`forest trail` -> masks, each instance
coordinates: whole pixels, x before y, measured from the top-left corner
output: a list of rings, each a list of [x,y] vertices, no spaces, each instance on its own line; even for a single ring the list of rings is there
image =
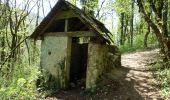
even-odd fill
[[[149,70],[148,69],[147,65],[153,63],[157,59],[159,51],[158,49],[154,49],[156,50],[144,51],[134,53],[122,54],[122,67],[115,70],[113,72],[111,75],[111,79],[105,79],[104,82],[105,85],[101,88],[100,88],[93,94],[91,94],[87,96],[85,95],[83,96],[81,91],[84,91],[80,88],[76,88],[71,90],[63,91],[59,91],[51,96],[46,98],[46,100],[90,100],[88,99],[93,100],[165,100],[165,99],[161,97],[161,92],[159,88],[157,87],[157,83],[154,79],[152,75],[152,72]]]
[[[125,54],[122,55],[122,66],[130,70],[129,71],[127,74],[125,79],[129,81],[133,82],[134,86],[135,89],[144,100],[161,100],[164,98],[161,98],[161,93],[160,89],[157,88],[157,83],[154,79],[150,70],[148,70],[148,64],[151,64],[155,62],[155,61],[158,57],[159,50],[158,49],[154,49],[156,50],[145,51],[133,53]]]

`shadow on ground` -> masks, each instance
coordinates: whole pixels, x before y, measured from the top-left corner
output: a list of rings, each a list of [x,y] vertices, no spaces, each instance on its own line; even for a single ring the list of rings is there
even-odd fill
[[[49,100],[53,100],[57,99],[64,100],[90,100],[88,99],[97,100],[97,99],[102,100],[106,99],[109,100],[145,100],[142,97],[135,88],[134,85],[135,81],[131,80],[130,81],[126,79],[128,77],[126,77],[129,72],[129,69],[127,68],[122,68],[124,67],[117,69],[116,69],[113,71],[111,71],[115,74],[111,74],[107,75],[110,76],[102,82],[102,87],[99,86],[93,93],[91,93],[88,91],[84,91],[84,87],[80,87],[69,89],[71,90],[59,91],[57,92],[52,94],[52,95],[46,98]]]

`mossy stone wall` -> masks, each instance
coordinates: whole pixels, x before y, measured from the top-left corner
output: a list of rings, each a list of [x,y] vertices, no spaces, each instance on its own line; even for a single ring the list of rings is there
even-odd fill
[[[41,67],[51,74],[54,78],[55,82],[55,85],[59,88],[66,88],[68,84],[67,85],[69,78],[68,80],[69,71],[68,73],[69,67],[68,60],[70,60],[70,52],[68,52],[69,48],[68,48],[69,46],[71,51],[71,48],[68,43],[70,43],[69,38],[70,37],[61,37],[49,36],[45,36],[43,42],[42,40],[41,51]]]
[[[94,43],[89,43],[88,48],[88,57],[86,80],[86,89],[93,88],[97,87],[100,83],[102,81],[102,77],[106,75],[105,74],[109,73],[111,70],[117,67],[121,67],[121,62],[120,64],[121,60],[120,53],[117,47],[112,45],[105,45]]]

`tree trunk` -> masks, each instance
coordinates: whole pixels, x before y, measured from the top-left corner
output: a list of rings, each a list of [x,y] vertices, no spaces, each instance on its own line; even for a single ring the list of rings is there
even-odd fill
[[[1,40],[1,49],[2,47],[1,56],[1,61],[2,63],[5,59],[5,50],[4,52],[5,48],[5,37],[4,34]]]
[[[130,45],[133,46],[133,26],[134,14],[134,0],[132,0],[132,4],[131,7],[132,5],[131,10],[131,18],[130,31],[130,38],[131,42],[130,40]]]
[[[168,0],[165,0],[164,3],[163,16],[163,31],[165,36],[168,37],[168,30],[167,26],[168,24]]]
[[[150,27],[148,23],[148,28],[146,33],[144,37],[144,48],[147,48],[148,47],[147,40],[148,42],[148,38],[150,31]],[[150,8],[150,12],[148,14],[149,18],[151,18],[151,14],[152,12]]]
[[[120,45],[124,45],[124,13],[121,13],[121,28],[120,41]]]
[[[170,8],[169,10],[170,6],[170,0],[168,0],[168,22],[166,23],[169,23],[168,26],[168,35],[170,35],[170,17],[169,18],[170,14]]]
[[[145,20],[149,25],[152,29],[156,35],[157,38],[159,42],[162,53],[164,54],[166,59],[169,59],[170,57],[169,52],[170,50],[168,46],[169,40],[169,38],[164,35],[163,30],[161,26],[162,25],[158,25],[158,27],[150,18],[146,12],[144,8],[144,6],[141,0],[137,0],[137,3],[139,7],[140,12],[142,13]],[[157,21],[158,24],[161,24],[159,22],[161,21]],[[158,13],[160,13],[159,11]]]
[[[126,14],[124,14],[124,18],[123,25],[124,23],[123,28],[123,37],[122,35],[123,45],[125,43],[127,35],[128,35],[127,29],[128,25],[128,20],[129,22],[128,15]]]
[[[148,47],[147,40],[148,42],[148,38],[150,31],[150,26],[148,24],[148,29],[144,37],[144,48],[147,48]]]

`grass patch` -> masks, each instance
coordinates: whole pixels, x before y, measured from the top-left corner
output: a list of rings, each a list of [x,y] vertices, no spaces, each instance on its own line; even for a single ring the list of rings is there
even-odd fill
[[[151,45],[150,47],[146,48],[142,47],[144,46],[138,45],[131,46],[127,44],[128,45],[124,45],[120,46],[120,49],[121,53],[128,53],[140,51],[150,50],[158,48],[158,45]]]
[[[158,85],[163,93],[163,96],[168,98],[169,96],[170,98],[170,84],[169,86],[170,82],[170,61],[169,61],[165,63],[161,62],[158,62],[152,65],[151,64],[151,68],[153,71],[153,75],[156,80],[157,80],[158,84]]]

